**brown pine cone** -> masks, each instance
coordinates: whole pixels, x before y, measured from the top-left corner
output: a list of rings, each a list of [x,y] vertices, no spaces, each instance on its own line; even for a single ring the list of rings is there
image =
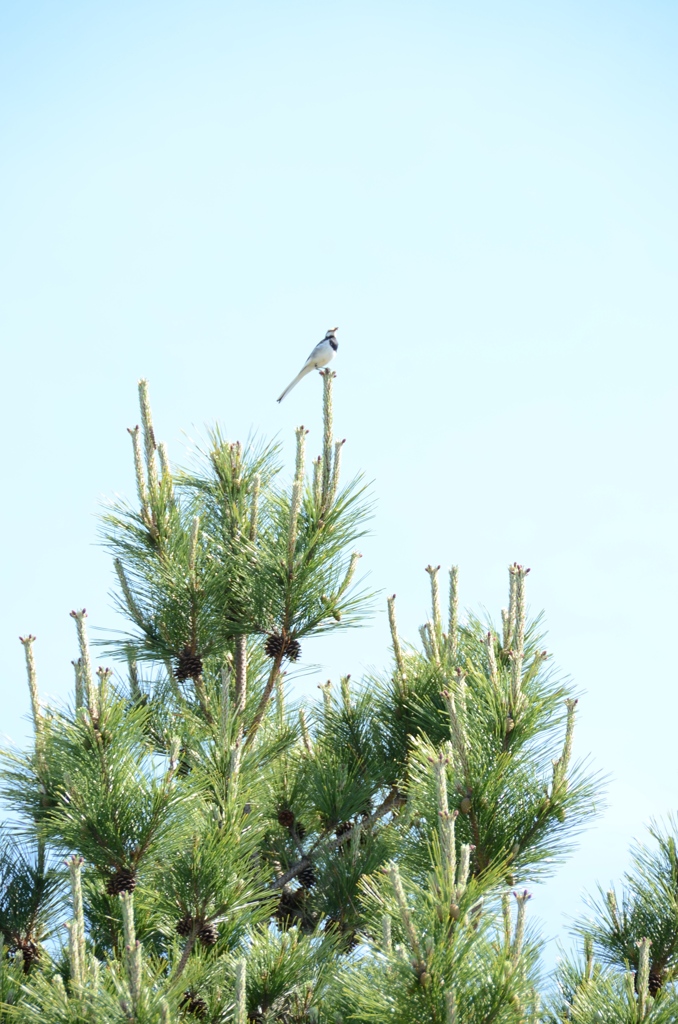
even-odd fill
[[[175,676],[178,681],[184,681],[189,678],[196,679],[202,674],[203,668],[203,663],[201,658],[192,648],[187,645],[182,650],[176,660],[174,671]]]
[[[106,886],[107,895],[114,896],[133,892],[137,883],[134,871],[127,868],[119,868],[109,879]]]
[[[189,935],[193,929],[194,924],[194,920],[192,916],[187,913],[183,918],[176,923],[176,931],[180,936],[185,937]]]
[[[289,638],[285,639],[278,633],[270,633],[264,645],[264,650],[267,656],[274,660],[281,655],[291,661],[296,662],[301,654],[301,647],[298,640]]]
[[[203,1018],[207,1015],[208,1009],[208,1004],[200,995],[187,989],[180,1003],[180,1008],[186,1012],[194,1015],[199,1018]]]
[[[288,808],[281,808],[278,812],[277,819],[280,825],[286,828],[291,829],[295,821],[295,816],[293,811]]]
[[[203,945],[210,946],[214,945],[218,940],[219,935],[218,928],[213,923],[208,923],[203,926],[198,933],[198,938]]]
[[[308,865],[299,873],[298,878],[300,885],[305,889],[312,888],[316,883],[317,879],[316,874],[312,865]]]
[[[34,962],[38,960],[40,956],[40,952],[38,947],[31,939],[20,939],[14,946],[14,951],[22,953],[23,967],[24,974],[28,974]]]

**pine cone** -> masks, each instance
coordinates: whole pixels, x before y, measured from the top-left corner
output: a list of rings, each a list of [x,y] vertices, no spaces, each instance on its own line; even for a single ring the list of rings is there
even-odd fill
[[[106,886],[107,895],[114,896],[133,892],[137,883],[134,871],[127,868],[119,868],[109,879]]]
[[[201,658],[190,646],[185,646],[177,658],[174,673],[178,681],[184,681],[189,678],[196,679],[202,674],[203,668],[203,663]]]
[[[264,648],[265,652],[272,660],[281,655],[291,661],[296,662],[301,654],[301,648],[299,642],[295,639],[284,639],[280,634],[272,633],[268,635]]]
[[[288,808],[283,808],[278,811],[277,819],[280,825],[286,828],[291,829],[295,821],[295,816],[292,810]]]
[[[299,873],[298,878],[299,882],[304,889],[311,889],[316,883],[317,879],[316,874],[312,865],[308,865]]]
[[[194,920],[192,916],[187,913],[183,918],[176,923],[176,931],[180,936],[185,937],[189,935],[193,929],[194,924]]]
[[[285,657],[290,661],[295,662],[299,659],[301,652],[300,642],[295,639],[290,639],[287,643],[285,651]]]
[[[305,891],[302,888],[294,891],[284,888],[279,903],[274,915],[279,922],[283,923],[287,921],[291,921],[298,916],[302,910],[306,895]]]
[[[40,956],[40,952],[38,947],[31,939],[20,939],[14,946],[14,952],[21,952],[23,961],[23,970],[25,974],[28,974],[34,962],[38,960]]]
[[[273,633],[268,636],[264,646],[264,650],[267,656],[274,659],[284,650],[284,642],[282,637],[278,634]]]
[[[648,982],[648,990],[650,995],[654,998],[665,983],[666,977],[665,969],[650,962],[650,966]]]
[[[328,932],[334,929],[341,937],[342,948],[344,952],[351,952],[359,944],[356,931],[340,918],[335,918],[329,917],[325,923],[324,927],[324,931]]]
[[[650,995],[654,998],[662,987],[665,981],[664,970],[656,967],[651,962],[648,981],[648,990]],[[638,975],[638,971],[633,971],[634,983],[634,989],[637,994],[639,992]]]
[[[218,940],[219,934],[218,929],[215,924],[208,923],[203,926],[198,933],[198,938],[203,945],[210,946],[214,945]]]
[[[187,989],[180,1003],[180,1008],[186,1012],[194,1015],[199,1018],[203,1018],[207,1015],[208,1009],[208,1004],[200,995]]]
[[[353,823],[349,821],[347,822],[342,822],[337,825],[335,829],[335,835],[337,839],[341,839],[345,835],[353,828]],[[347,841],[338,845],[338,854],[344,856],[348,849],[350,841]]]
[[[310,905],[308,889],[300,888],[293,891],[284,889],[278,907],[274,914],[281,928],[285,930],[291,927],[298,928],[302,934],[312,934],[318,926],[319,913]]]

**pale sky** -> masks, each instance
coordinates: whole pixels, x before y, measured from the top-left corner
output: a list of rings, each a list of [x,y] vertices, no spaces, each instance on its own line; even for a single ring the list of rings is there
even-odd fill
[[[678,9],[673,2],[373,2],[318,3],[137,0],[112,4],[24,0],[0,7],[0,156],[4,475],[0,686],[3,696],[2,732],[22,742],[28,708],[20,634],[34,632],[41,690],[57,698],[70,689],[77,641],[69,609],[87,606],[91,628],[114,626],[109,558],[97,545],[96,513],[105,495],[134,493],[127,427],[137,423],[136,380],[149,377],[158,435],[179,464],[205,425],[219,421],[233,440],[255,431],[291,445],[296,424],[309,426],[311,451],[320,446],[320,380],[307,377],[280,407],[274,401],[329,326],[340,325],[335,397],[337,434],[348,438],[343,465],[372,479],[377,512],[361,566],[384,597],[371,627],[305,645],[305,693],[326,678],[388,665],[385,595],[396,591],[401,632],[411,640],[428,614],[428,563],[460,566],[463,605],[500,615],[510,561],[530,565],[530,607],[546,611],[553,660],[583,693],[575,751],[609,776],[609,809],[553,883],[539,890],[529,909],[551,935],[565,935],[565,915],[579,912],[581,892],[619,878],[628,862],[628,842],[654,817],[675,809],[677,569],[676,388]]]

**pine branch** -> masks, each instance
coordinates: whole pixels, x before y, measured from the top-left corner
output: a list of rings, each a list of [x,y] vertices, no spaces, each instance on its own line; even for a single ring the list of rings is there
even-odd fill
[[[284,642],[276,655],[273,662],[266,685],[253,720],[249,728],[245,744],[245,748],[249,747],[253,741],[257,733],[265,714],[270,698],[279,675],[282,662],[285,652]]]
[[[297,876],[312,863],[311,857],[320,851],[324,852],[333,849],[339,849],[351,840],[358,826],[354,825],[337,837],[328,835],[322,836],[318,839],[309,853],[276,878],[272,884],[272,889],[281,889]],[[386,797],[366,822],[360,822],[360,828],[370,827],[390,812],[396,811],[407,802],[407,798],[394,786]]]
[[[171,977],[172,983],[176,983],[183,973],[187,965],[197,939],[198,929],[194,926],[192,933],[188,937],[183,949],[181,957]]]

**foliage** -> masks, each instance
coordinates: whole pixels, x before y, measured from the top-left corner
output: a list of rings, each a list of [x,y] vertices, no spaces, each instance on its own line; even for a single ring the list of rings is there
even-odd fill
[[[359,685],[348,676],[323,686],[318,702],[291,701],[285,668],[303,657],[303,638],[358,624],[370,611],[369,596],[355,580],[359,556],[353,547],[365,529],[371,507],[362,481],[340,483],[341,445],[332,435],[332,372],[323,372],[323,451],[306,473],[306,429],[298,428],[293,479],[284,484],[279,447],[252,440],[243,446],[215,429],[190,470],[173,469],[154,433],[146,383],[140,383],[141,426],[132,430],[138,505],[118,501],[107,508],[101,525],[118,580],[115,600],[129,626],[106,643],[123,670],[93,669],[84,610],[72,613],[79,643],[74,701],[70,707],[44,707],[40,702],[30,636],[24,642],[35,731],[32,749],[4,751],[0,772],[2,793],[11,813],[0,851],[0,926],[6,939],[0,963],[0,1019],[27,1022],[203,1021],[270,1024],[413,1024],[503,1024],[676,1019],[673,981],[678,964],[677,865],[673,832],[653,832],[660,851],[639,850],[618,910],[610,896],[593,903],[594,920],[581,925],[587,947],[583,963],[564,958],[553,998],[542,1006],[538,940],[527,920],[530,881],[547,876],[600,805],[600,780],[571,755],[577,701],[544,650],[540,621],[526,616],[526,568],[510,566],[508,603],[500,627],[471,615],[460,622],[456,567],[450,572],[448,615],[442,621],[439,568],[428,566],[432,608],[417,647],[399,637],[393,597],[388,603],[394,661],[389,669]],[[67,914],[68,949],[57,943]]]
[[[644,1021],[650,1024],[667,1024],[678,1019],[678,998],[673,987],[669,985],[650,991],[649,978],[650,965],[649,956],[644,957],[644,976],[640,977],[621,961],[605,964],[595,960],[592,941],[588,935],[584,941],[584,957],[564,957],[557,970],[557,992],[545,1009],[544,1018],[545,1024],[599,1024],[639,1024]],[[643,946],[635,950],[634,960],[639,963],[639,953],[649,953],[650,946],[647,940],[642,940]]]

